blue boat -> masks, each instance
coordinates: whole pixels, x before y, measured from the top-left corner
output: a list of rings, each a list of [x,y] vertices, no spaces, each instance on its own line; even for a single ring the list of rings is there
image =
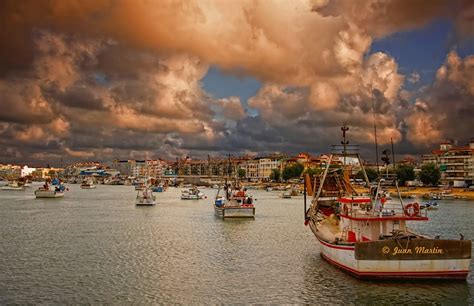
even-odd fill
[[[163,192],[164,190],[163,186],[155,186],[152,191],[155,192]]]

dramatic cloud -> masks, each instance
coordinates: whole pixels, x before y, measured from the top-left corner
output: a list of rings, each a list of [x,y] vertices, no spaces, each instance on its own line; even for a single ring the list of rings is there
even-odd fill
[[[438,69],[435,82],[430,87],[425,89],[425,101],[417,101],[412,113],[407,120],[407,124],[409,128],[408,139],[414,143],[418,143],[421,145],[429,145],[437,141],[445,139],[453,139],[458,140],[462,143],[467,143],[474,134],[473,109],[474,111],[474,56],[468,56],[462,60],[454,50],[447,55],[445,63]]]
[[[472,2],[463,0],[405,1],[386,0],[350,1],[329,0],[307,1],[227,1],[47,0],[4,0],[0,5],[0,41],[0,106],[0,135],[1,161],[58,159],[64,156],[71,159],[89,158],[106,159],[117,158],[171,157],[192,153],[204,155],[210,152],[238,151],[242,152],[316,150],[324,151],[336,139],[341,122],[350,123],[354,142],[372,143],[372,111],[375,107],[380,143],[399,142],[405,134],[410,142],[425,142],[472,129],[471,121],[449,126],[448,122],[459,114],[463,119],[472,103],[472,58],[461,59],[453,52],[438,73],[436,81],[414,107],[408,102],[414,94],[403,89],[404,78],[394,58],[382,52],[369,54],[372,42],[395,32],[423,26],[437,18],[449,18],[456,24],[459,37],[472,36]],[[246,102],[235,96],[216,98],[202,88],[201,82],[211,64],[234,73],[250,75],[264,83],[256,95]],[[445,111],[441,101],[448,101],[457,106]],[[420,133],[419,129],[431,123],[430,133]],[[413,73],[407,80],[414,83],[420,78]],[[406,120],[401,114],[411,114]]]

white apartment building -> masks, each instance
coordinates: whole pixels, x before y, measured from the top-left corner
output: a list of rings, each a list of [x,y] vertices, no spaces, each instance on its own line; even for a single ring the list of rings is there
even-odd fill
[[[281,161],[276,159],[266,158],[260,158],[258,164],[257,175],[259,179],[267,180],[270,179],[273,170],[275,169],[279,169],[281,164]]]
[[[441,177],[440,182],[445,185],[449,185],[455,187],[461,187],[474,184],[474,139],[465,147],[455,147],[449,142],[442,143],[439,150],[433,150],[431,154],[423,155],[422,158],[422,164],[434,163],[439,166],[441,173]]]

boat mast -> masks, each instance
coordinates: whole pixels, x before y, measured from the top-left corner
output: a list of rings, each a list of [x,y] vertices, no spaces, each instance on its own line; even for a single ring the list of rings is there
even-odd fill
[[[377,173],[380,174],[379,172],[378,159],[378,148],[377,139],[376,120],[375,103],[373,93],[373,89],[371,86],[371,94],[373,110],[373,121],[374,131],[375,145],[376,157],[376,161]]]
[[[391,143],[392,155],[392,159],[393,167],[395,167],[395,155],[393,142],[393,138],[391,136]]]

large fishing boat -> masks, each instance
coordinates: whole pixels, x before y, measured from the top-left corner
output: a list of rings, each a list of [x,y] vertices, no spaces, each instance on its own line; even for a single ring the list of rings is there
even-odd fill
[[[253,203],[253,198],[246,193],[247,190],[244,188],[238,188],[232,189],[230,184],[225,184],[224,189],[224,195],[220,195],[218,189],[214,203],[214,207],[215,215],[224,218],[255,218],[255,207]]]
[[[361,195],[351,186],[343,159],[350,158],[357,160],[369,185],[359,154],[348,154],[345,150],[343,154],[332,154],[322,175],[313,179],[306,174],[305,179],[305,224],[309,225],[319,244],[322,257],[335,266],[359,278],[406,279],[452,279],[465,280],[469,272],[471,253],[471,240],[464,240],[463,236],[459,239],[446,239],[439,237],[432,238],[415,232],[409,229],[407,222],[428,222],[426,209],[423,214],[418,203],[403,203],[397,184],[398,197],[394,200],[385,197],[381,187],[383,179],[379,180],[377,185],[370,188],[368,195]],[[312,196],[310,208],[306,210],[306,194]]]

